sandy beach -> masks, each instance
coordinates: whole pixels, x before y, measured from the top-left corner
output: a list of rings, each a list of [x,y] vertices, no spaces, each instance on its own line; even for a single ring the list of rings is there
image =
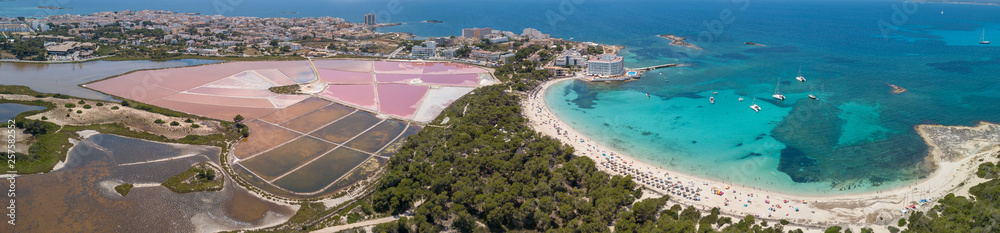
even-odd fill
[[[671,204],[699,207],[705,211],[718,206],[723,213],[737,220],[748,214],[774,223],[782,219],[792,222],[785,229],[802,229],[808,232],[818,232],[829,226],[837,225],[857,230],[863,227],[872,227],[878,232],[887,232],[884,226],[893,225],[907,213],[914,210],[924,211],[934,205],[936,200],[949,193],[968,196],[968,188],[987,180],[974,176],[980,162],[997,161],[996,153],[1000,150],[997,140],[989,138],[1000,132],[1000,126],[984,122],[977,127],[920,125],[916,128],[931,149],[928,158],[936,167],[933,173],[918,182],[895,189],[865,193],[822,196],[810,196],[787,194],[689,175],[643,162],[591,140],[555,117],[545,104],[542,95],[552,84],[570,79],[559,79],[547,82],[528,95],[523,101],[524,114],[534,129],[574,147],[577,155],[594,159],[599,170],[612,174],[631,175],[637,183],[642,184],[648,192],[669,195]]]

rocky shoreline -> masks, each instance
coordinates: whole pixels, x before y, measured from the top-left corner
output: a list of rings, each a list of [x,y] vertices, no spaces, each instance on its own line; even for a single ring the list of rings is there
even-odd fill
[[[670,45],[681,46],[699,50],[703,50],[703,49],[695,45],[688,43],[685,41],[686,37],[682,37],[671,34],[662,34],[657,36],[666,39],[671,40]]]
[[[893,94],[899,94],[903,93],[907,91],[907,89],[893,84],[886,84],[889,86],[893,89],[891,92]]]

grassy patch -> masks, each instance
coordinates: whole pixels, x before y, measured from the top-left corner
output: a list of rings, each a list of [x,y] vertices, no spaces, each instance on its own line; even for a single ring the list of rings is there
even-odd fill
[[[161,184],[176,193],[183,193],[203,191],[218,191],[223,188],[224,180],[219,174],[222,172],[204,162],[193,165],[190,169],[170,178]]]
[[[301,94],[299,85],[297,84],[291,84],[293,85],[279,86],[269,88],[270,91],[279,94]]]
[[[188,114],[156,106],[146,104],[130,100],[122,100],[122,106],[131,107],[136,109],[159,114],[172,117],[192,117],[193,115]]]
[[[20,94],[34,96],[52,96],[52,95],[40,93],[30,89],[30,88],[26,86],[14,85],[0,85],[0,94]]]
[[[15,153],[15,169],[11,169],[7,166],[3,166],[3,170],[6,174],[6,171],[14,170],[21,174],[37,173],[50,171],[59,160],[64,160],[69,148],[73,145],[69,142],[69,138],[73,138],[77,137],[75,133],[71,132],[59,132],[55,133],[51,133],[35,135],[35,142],[28,148],[28,154]]]
[[[326,206],[321,203],[306,202],[302,204],[300,209],[288,220],[287,224],[299,224],[306,223],[306,221],[314,218],[327,210]]]
[[[123,197],[127,195],[134,186],[131,184],[125,183],[127,184],[122,184],[115,187],[116,192],[117,192]]]

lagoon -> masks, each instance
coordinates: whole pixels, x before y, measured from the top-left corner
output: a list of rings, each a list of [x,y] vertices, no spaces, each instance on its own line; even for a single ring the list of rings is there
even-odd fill
[[[91,61],[75,63],[34,63],[0,62],[0,85],[20,85],[27,86],[36,91],[44,93],[56,93],[84,98],[113,101],[112,97],[78,86],[78,85],[136,70],[166,68],[216,63],[220,61],[196,59],[179,59],[181,60],[158,61],[139,60],[135,61]]]

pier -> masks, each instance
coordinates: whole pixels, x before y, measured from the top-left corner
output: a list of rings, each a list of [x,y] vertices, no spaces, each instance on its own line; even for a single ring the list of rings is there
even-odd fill
[[[674,67],[681,66],[688,66],[688,64],[681,64],[672,63],[668,64],[664,64],[646,67],[641,68],[627,69],[630,71],[636,71],[640,73],[642,72],[654,70],[662,68]]]
[[[668,64],[663,64],[639,68],[629,68],[625,69],[625,73],[620,75],[605,77],[584,76],[578,77],[584,80],[592,82],[608,82],[625,81],[629,81],[639,79],[644,72],[650,71],[663,68],[689,66],[689,64],[683,64],[672,63]]]

